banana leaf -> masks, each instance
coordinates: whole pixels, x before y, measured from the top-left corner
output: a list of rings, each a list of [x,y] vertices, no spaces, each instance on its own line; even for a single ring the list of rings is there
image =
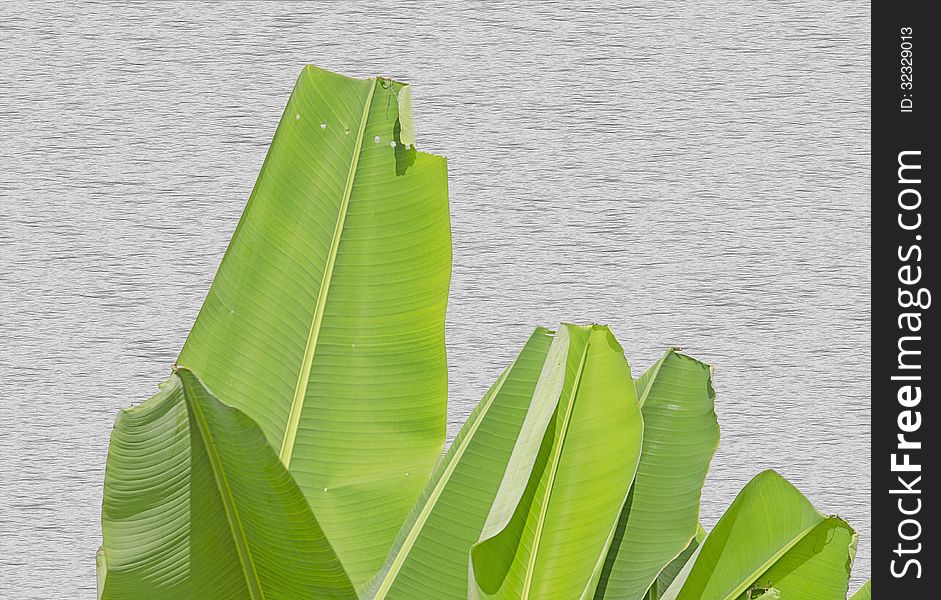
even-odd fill
[[[532,406],[512,454],[478,542],[471,547],[468,597],[474,600],[488,598],[539,600],[591,598],[595,588],[638,462],[643,436],[643,424],[630,371],[620,346],[606,327],[565,325],[556,340],[566,345],[565,360],[552,386],[561,390],[547,406]]]
[[[97,555],[99,594],[101,600],[294,600],[298,598],[356,598],[353,587],[302,494],[259,429],[245,414],[218,401],[190,371],[181,368],[147,402],[119,414],[112,434],[106,470],[102,515],[103,544]]]
[[[718,446],[719,430],[714,409],[715,394],[711,384],[712,370],[710,366],[671,349],[637,380],[638,401],[644,420],[644,441],[640,461],[628,499],[623,508],[614,539],[608,553],[595,596],[595,600],[641,599],[652,585],[655,593],[667,588],[658,584],[658,574],[688,548],[700,528],[698,522],[701,491],[712,458]]]
[[[859,590],[851,596],[850,600],[871,600],[872,597],[871,592],[871,580],[867,580],[865,584],[861,586]]]
[[[850,570],[856,551],[856,533],[843,519],[820,514],[797,489],[774,471],[768,470],[758,475],[745,486],[681,572],[662,596],[662,600],[699,600],[704,597],[719,600],[751,600],[755,598],[813,598],[817,600],[842,600],[846,599]]]
[[[537,328],[517,357],[486,394],[469,417],[443,459],[435,468],[427,486],[402,529],[397,542],[386,563],[364,597],[379,600],[427,600],[432,589],[439,598],[465,598],[467,593],[467,564],[469,547],[478,539],[497,492],[512,451],[531,406],[550,405],[557,401],[560,390],[560,377],[566,356],[565,339],[544,328]]]
[[[659,600],[663,591],[667,590],[672,582],[679,574],[683,568],[694,554],[698,547],[706,537],[706,531],[699,524],[696,534],[683,551],[665,567],[660,572],[656,579],[647,591],[644,600]]]
[[[360,584],[379,568],[442,450],[445,435],[447,382],[444,330],[451,257],[446,160],[416,151],[409,87],[388,79],[352,79],[308,66],[298,79],[246,207],[177,364],[194,370],[220,400],[253,418],[294,477],[354,583]]]

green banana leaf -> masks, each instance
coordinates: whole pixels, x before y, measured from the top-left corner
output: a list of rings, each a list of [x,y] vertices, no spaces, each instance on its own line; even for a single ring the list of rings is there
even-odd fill
[[[638,462],[643,436],[643,422],[636,400],[633,381],[622,349],[606,327],[564,325],[556,339],[567,346],[566,359],[552,386],[562,390],[547,406],[532,406],[478,541],[471,547],[468,597],[474,600],[488,598],[523,600],[583,599],[592,597]]]
[[[467,562],[469,547],[477,541],[497,492],[512,451],[531,406],[554,402],[546,395],[554,393],[556,401],[561,389],[551,389],[547,384],[557,378],[565,359],[564,342],[546,328],[537,328],[514,361],[490,389],[469,417],[443,459],[435,468],[426,488],[403,527],[388,560],[364,596],[376,600],[427,600],[432,589],[439,598],[465,598],[467,593]]]
[[[867,580],[865,584],[855,593],[851,596],[850,600],[871,600],[872,597],[871,592],[871,580]]]
[[[644,420],[644,443],[637,472],[603,568],[595,599],[640,599],[656,582],[661,571],[688,547],[697,533],[701,492],[710,463],[719,443],[719,428],[714,410],[715,395],[711,383],[712,370],[710,366],[671,349],[637,380],[638,401]]]
[[[707,535],[702,526],[698,525],[696,534],[683,551],[665,567],[661,571],[656,579],[646,593],[643,600],[659,600],[663,591],[667,590],[672,582],[678,575]]]
[[[295,600],[299,598],[356,598],[354,589],[302,494],[258,427],[245,414],[216,400],[190,371],[181,368],[147,402],[119,414],[112,434],[106,470],[102,515],[103,545],[97,554],[99,594],[101,600]]]
[[[847,593],[849,574],[856,548],[856,533],[844,520],[820,514],[797,489],[774,471],[768,470],[760,474],[745,486],[664,594],[661,600],[698,600],[705,598],[720,600],[748,600],[759,597],[774,598],[775,593],[784,598],[813,598],[817,600],[845,600]]]
[[[388,79],[356,80],[307,66],[298,79],[249,200],[206,299],[177,363],[193,370],[222,401],[252,417],[295,478],[354,583],[360,584],[380,568],[403,522],[441,452],[445,437],[447,382],[444,331],[451,257],[446,160],[415,151],[409,87]]]

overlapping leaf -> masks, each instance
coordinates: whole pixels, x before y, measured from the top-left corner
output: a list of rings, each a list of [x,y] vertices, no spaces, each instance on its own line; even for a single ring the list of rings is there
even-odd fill
[[[660,572],[684,550],[697,532],[701,491],[712,458],[718,445],[719,431],[714,410],[715,395],[711,383],[711,367],[671,349],[637,380],[637,395],[644,421],[644,444],[636,475],[607,557],[595,599],[640,599],[657,579]]]
[[[120,415],[112,435],[102,513],[104,544],[97,555],[101,599],[263,600],[354,597],[396,600],[455,598],[518,600],[743,600],[785,598],[843,599],[855,550],[856,535],[842,519],[820,515],[797,490],[774,472],[763,472],[745,487],[708,537],[697,523],[701,488],[718,440],[710,367],[672,350],[634,383],[621,348],[606,327],[564,325],[556,335],[540,327],[481,402],[426,482],[444,439],[447,387],[443,329],[451,265],[446,162],[415,150],[409,86],[387,79],[355,80],[310,67],[301,73],[241,220],[178,362],[182,366],[153,399]],[[871,599],[869,582],[852,599]]]
[[[298,598],[355,598],[354,589],[303,496],[258,427],[246,415],[217,401],[191,372],[182,369],[162,385],[159,393],[136,408],[122,411],[115,424],[108,456],[102,513],[103,545],[98,554],[99,597],[105,600],[294,600]]]
[[[567,346],[561,392],[552,410],[524,427],[478,541],[471,549],[469,598],[537,599],[591,598],[639,457],[644,427],[636,401],[633,382],[622,350],[607,327],[565,325],[556,339]]]
[[[420,492],[444,442],[447,385],[444,328],[451,255],[445,159],[415,151],[409,87],[387,79],[356,80],[308,66],[299,77],[246,208],[177,363],[196,372],[222,401],[239,409],[256,421],[296,480],[354,582],[362,583],[380,567],[402,522]]]
[[[706,597],[721,600],[748,600],[763,593],[770,598],[777,594],[784,598],[813,598],[817,600],[845,600],[847,593],[849,575],[856,548],[856,533],[839,517],[827,517],[818,512],[801,493],[777,473],[769,470],[758,475],[746,485],[663,596],[663,600],[699,600]]]
[[[662,569],[657,578],[647,591],[644,600],[659,600],[662,592],[668,589],[670,585],[686,565],[695,553],[699,546],[705,538],[707,534],[700,524],[697,529],[697,533],[684,550],[674,559]]]
[[[562,344],[545,328],[537,328],[518,356],[487,393],[470,416],[444,458],[436,467],[427,486],[408,519],[388,560],[366,596],[378,600],[425,600],[432,589],[440,598],[464,598],[467,592],[467,564],[469,548],[478,538],[497,492],[512,451],[533,405],[554,405],[560,392],[558,378],[566,357]]]

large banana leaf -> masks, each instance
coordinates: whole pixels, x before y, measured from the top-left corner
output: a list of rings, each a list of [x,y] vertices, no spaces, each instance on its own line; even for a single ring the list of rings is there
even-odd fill
[[[850,600],[871,600],[872,597],[871,592],[871,580],[867,580],[865,584],[855,593],[851,596]]]
[[[662,600],[749,600],[754,597],[791,599],[842,600],[846,599],[850,568],[855,555],[856,533],[839,517],[827,517],[818,512],[801,493],[777,473],[769,470],[758,475],[746,485],[663,596]]]
[[[530,413],[539,417],[525,423],[478,541],[471,549],[469,595],[470,599],[497,598],[518,600],[591,599],[639,458],[643,435],[643,423],[636,400],[633,381],[621,348],[607,327],[565,325],[558,335],[567,345],[565,365],[559,374],[561,392],[548,407],[533,406]]]
[[[470,416],[443,459],[436,467],[427,486],[402,529],[394,549],[365,597],[377,600],[426,600],[433,589],[436,598],[465,598],[467,593],[467,564],[469,548],[478,538],[497,492],[512,451],[531,406],[554,405],[560,392],[559,382],[566,355],[564,336],[556,337],[545,328],[537,328],[518,356],[487,393]]]
[[[697,532],[701,491],[712,458],[718,446],[719,430],[714,409],[715,394],[711,385],[711,367],[671,349],[637,380],[638,401],[644,420],[644,436],[643,449],[632,488],[623,509],[594,599],[640,600],[657,580],[659,573],[685,549]]]
[[[409,87],[387,79],[356,80],[308,66],[299,77],[247,205],[177,364],[194,370],[222,401],[243,411],[256,422],[293,475],[354,582],[362,583],[380,566],[441,451],[445,435],[447,382],[444,329],[451,255],[445,159],[415,151]]]
[[[160,392],[136,408],[120,412],[112,434],[106,471],[102,516],[103,545],[98,554],[99,597],[105,600],[295,600],[299,598],[355,598],[354,589],[302,494],[259,429],[245,414],[216,400],[190,371],[182,369],[161,386]]]

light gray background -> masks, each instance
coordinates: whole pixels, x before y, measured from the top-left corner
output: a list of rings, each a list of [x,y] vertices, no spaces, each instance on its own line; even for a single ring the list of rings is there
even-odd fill
[[[451,395],[449,438],[537,324],[592,320],[612,325],[638,374],[671,344],[715,365],[722,441],[704,491],[702,519],[710,527],[749,477],[772,466],[800,487],[822,511],[848,517],[861,536],[853,587],[869,575],[870,468],[869,365],[869,7],[861,2],[655,2],[573,8],[550,2],[513,2],[502,8],[467,2],[444,9],[404,2],[396,5],[208,2],[6,2],[0,3],[2,30],[2,171],[2,356],[0,586],[4,598],[93,598],[101,484],[111,423],[118,408],[144,400],[166,375],[194,318],[246,200],[296,76],[306,62],[354,76],[385,75],[413,83],[419,148],[448,156],[455,259],[448,325]]]

